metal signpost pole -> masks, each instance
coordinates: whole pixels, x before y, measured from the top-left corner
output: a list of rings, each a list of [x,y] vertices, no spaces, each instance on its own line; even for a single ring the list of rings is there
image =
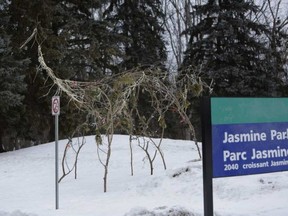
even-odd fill
[[[56,209],[59,209],[59,192],[58,175],[58,145],[58,116],[60,115],[55,115],[55,188],[56,192],[55,190],[56,198]]]
[[[202,144],[203,166],[203,187],[204,209],[204,216],[210,216],[214,215],[213,204],[213,184],[212,153],[212,143],[211,116],[211,103],[210,98],[206,97],[202,99],[201,120],[202,118],[202,140],[203,146]]]
[[[59,96],[55,96],[53,97],[52,98],[52,115],[56,116],[55,117],[55,199],[56,203],[55,204],[56,210],[59,209],[59,191],[58,174],[59,170],[58,157],[58,136],[59,126],[58,128],[59,123],[60,105],[60,98]]]

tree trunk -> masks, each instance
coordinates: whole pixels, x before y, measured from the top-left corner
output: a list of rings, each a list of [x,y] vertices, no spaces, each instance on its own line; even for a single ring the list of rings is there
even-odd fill
[[[2,137],[2,131],[0,131],[0,153],[2,153],[6,152],[6,151],[3,146],[2,139],[3,135]]]
[[[0,153],[2,153],[6,152],[2,145],[2,143],[0,143]]]

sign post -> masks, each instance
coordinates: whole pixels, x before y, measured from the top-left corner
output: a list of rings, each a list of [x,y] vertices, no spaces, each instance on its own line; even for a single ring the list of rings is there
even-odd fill
[[[56,200],[55,207],[57,209],[59,209],[59,194],[58,171],[59,164],[58,163],[58,133],[59,129],[58,128],[59,122],[60,108],[60,97],[58,96],[53,96],[52,99],[52,103],[51,107],[52,115],[55,116],[55,202]]]
[[[210,98],[204,98],[202,101],[201,118],[203,123],[202,124],[202,140],[203,146],[202,144],[203,166],[203,184],[204,206],[204,216],[210,216],[214,215],[213,212],[213,179],[212,172],[213,174],[212,165],[212,141],[211,120],[211,107]]]

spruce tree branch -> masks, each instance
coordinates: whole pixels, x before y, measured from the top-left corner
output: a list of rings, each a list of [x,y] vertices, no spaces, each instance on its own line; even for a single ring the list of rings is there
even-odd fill
[[[27,45],[34,37],[36,37],[37,32],[37,28],[35,28],[32,33],[29,37],[20,47],[20,49],[21,49]]]

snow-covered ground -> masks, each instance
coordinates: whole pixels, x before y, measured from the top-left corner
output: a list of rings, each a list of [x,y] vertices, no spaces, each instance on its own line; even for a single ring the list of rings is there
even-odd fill
[[[167,165],[167,170],[163,170],[163,164],[158,154],[154,162],[154,176],[150,175],[149,163],[144,153],[135,142],[133,147],[134,157],[134,176],[130,175],[129,137],[115,134],[108,177],[108,192],[103,194],[103,167],[98,160],[95,141],[93,136],[87,137],[86,142],[79,157],[78,166],[78,177],[75,181],[73,174],[66,177],[60,184],[60,208],[55,211],[55,182],[54,143],[50,143],[17,151],[0,154],[0,216],[134,216],[138,215],[147,216],[198,216],[203,215],[202,161],[197,161],[198,157],[196,147],[192,142],[179,140],[164,140],[162,146]],[[288,216],[288,172],[275,173],[247,176],[214,179],[214,204],[215,216]],[[62,140],[60,144],[61,159],[66,141]],[[73,155],[69,155],[71,161]]]

